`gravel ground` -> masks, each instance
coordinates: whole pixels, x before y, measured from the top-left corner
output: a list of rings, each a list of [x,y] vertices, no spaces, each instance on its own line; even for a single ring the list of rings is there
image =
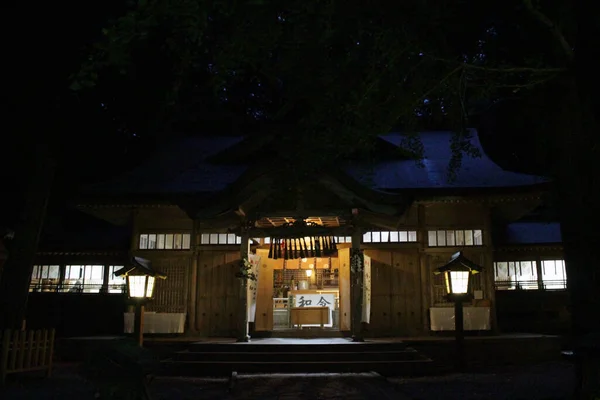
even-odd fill
[[[434,377],[386,379],[376,374],[335,374],[287,375],[280,374],[239,376],[230,390],[230,382],[222,379],[182,378],[157,378],[150,384],[150,392],[153,400],[202,400],[256,399],[265,400],[287,400],[296,399],[319,400],[388,400],[451,399],[472,400],[476,399],[497,400],[533,399],[537,400],[568,399],[573,380],[573,368],[567,363],[550,363],[535,366],[501,370],[479,374],[457,374]],[[94,399],[95,386],[81,377],[74,366],[63,366],[57,365],[52,379],[28,379],[11,382],[5,389],[0,389],[0,398],[4,400],[28,399],[77,400]]]

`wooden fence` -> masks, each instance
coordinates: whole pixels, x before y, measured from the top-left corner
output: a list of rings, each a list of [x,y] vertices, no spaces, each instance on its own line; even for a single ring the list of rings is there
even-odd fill
[[[5,384],[7,374],[34,371],[45,371],[47,376],[51,375],[53,353],[55,333],[55,329],[31,330],[14,330],[6,329],[2,334],[1,340],[0,357],[0,386]]]

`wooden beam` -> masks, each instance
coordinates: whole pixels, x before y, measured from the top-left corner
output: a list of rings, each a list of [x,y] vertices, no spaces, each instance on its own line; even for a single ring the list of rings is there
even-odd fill
[[[267,237],[289,237],[295,235],[298,237],[326,235],[329,236],[351,236],[352,232],[352,227],[346,226],[340,227],[310,227],[302,229],[296,229],[287,227],[263,228],[251,228],[248,230],[250,237],[256,238]],[[237,228],[231,232],[238,234],[241,232],[241,228]]]

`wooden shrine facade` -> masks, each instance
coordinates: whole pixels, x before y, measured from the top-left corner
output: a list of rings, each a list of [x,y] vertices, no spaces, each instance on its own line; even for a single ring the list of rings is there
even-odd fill
[[[513,219],[539,204],[542,192],[525,194],[424,198],[415,198],[400,217],[392,217],[357,208],[336,215],[326,210],[305,212],[305,219],[317,226],[318,232],[336,238],[336,254],[331,259],[330,268],[339,270],[339,331],[351,333],[352,327],[360,325],[367,336],[417,336],[432,332],[432,309],[450,307],[443,295],[443,286],[433,274],[433,270],[447,261],[454,252],[459,251],[485,268],[473,284],[478,294],[473,307],[490,307],[489,330],[498,328],[495,312],[496,298],[494,275],[495,248],[492,235],[494,221],[503,218]],[[271,247],[270,238],[283,236],[286,224],[294,223],[294,212],[275,212],[252,219],[238,211],[235,218],[228,215],[210,219],[192,219],[180,206],[165,204],[90,206],[87,211],[108,219],[130,219],[133,223],[131,250],[134,254],[151,260],[156,268],[164,272],[169,278],[157,283],[155,300],[148,307],[150,311],[186,313],[186,330],[203,336],[236,337],[240,331],[240,322],[243,318],[240,280],[236,275],[245,252],[244,241],[248,240],[248,252],[262,256],[258,273],[255,320],[250,326],[252,331],[276,334],[273,321],[274,271],[281,268],[281,261],[268,257]],[[350,256],[353,249],[361,249],[371,260],[371,294],[370,320],[367,325],[352,319],[352,302],[355,279],[351,279]]]

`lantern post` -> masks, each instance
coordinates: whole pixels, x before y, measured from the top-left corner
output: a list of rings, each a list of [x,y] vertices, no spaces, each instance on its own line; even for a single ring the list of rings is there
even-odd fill
[[[436,269],[433,274],[443,274],[447,298],[454,303],[455,319],[456,366],[460,370],[465,370],[466,364],[464,350],[464,322],[463,303],[472,298],[471,277],[472,275],[480,272],[482,268],[462,255],[462,252],[456,252],[447,264]]]
[[[152,299],[154,291],[155,283],[156,278],[166,279],[166,275],[154,270],[149,260],[138,257],[133,257],[129,265],[115,272],[114,276],[124,276],[126,280],[127,291],[129,300],[135,306],[134,323],[134,337],[139,346],[143,346],[143,333],[144,329],[143,324],[144,312],[145,304]]]

